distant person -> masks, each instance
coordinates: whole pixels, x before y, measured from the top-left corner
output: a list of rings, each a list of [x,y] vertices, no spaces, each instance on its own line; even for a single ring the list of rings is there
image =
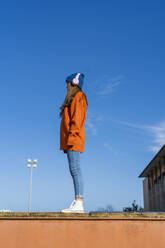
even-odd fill
[[[60,117],[62,118],[60,128],[60,150],[63,150],[67,155],[70,173],[73,179],[75,198],[69,207],[69,208],[61,210],[61,212],[71,212],[82,213],[84,212],[83,201],[83,183],[81,170],[80,165],[80,153],[84,152],[85,137],[85,133],[84,126],[86,118],[86,110],[88,105],[86,95],[83,93],[82,88],[84,80],[84,75],[81,73],[76,73],[71,75],[66,78],[66,85],[67,91],[65,99],[61,107],[60,108],[61,112],[60,113]]]

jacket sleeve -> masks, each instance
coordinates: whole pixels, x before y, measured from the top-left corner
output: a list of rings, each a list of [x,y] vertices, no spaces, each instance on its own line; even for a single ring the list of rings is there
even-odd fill
[[[70,125],[68,138],[67,143],[67,145],[75,145],[77,140],[77,135],[78,137],[81,128],[83,127],[85,118],[86,118],[86,103],[83,95],[77,94],[75,97],[72,101],[70,109]]]

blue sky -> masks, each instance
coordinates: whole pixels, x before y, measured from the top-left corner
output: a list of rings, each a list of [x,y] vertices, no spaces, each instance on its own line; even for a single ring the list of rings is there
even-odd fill
[[[0,28],[1,32],[0,43],[0,147],[1,154],[0,159],[1,168],[0,179],[0,208],[15,211],[26,211],[28,206],[28,198],[30,171],[26,166],[26,159],[31,158],[39,158],[38,167],[34,170],[33,179],[32,211],[58,211],[69,206],[74,197],[73,184],[69,171],[66,156],[59,148],[59,131],[60,125],[59,108],[64,99],[66,91],[65,84],[65,77],[75,72],[81,72],[85,73],[84,91],[87,95],[89,104],[85,128],[86,134],[85,152],[81,156],[81,162],[84,184],[84,205],[86,212],[112,205],[116,211],[130,205],[134,199],[143,207],[142,181],[138,176],[165,142],[165,122],[164,107],[165,76],[164,72],[165,60],[165,35],[164,28],[165,22],[164,9],[165,5],[163,1],[89,1],[85,0],[57,1],[9,1],[0,2]]]

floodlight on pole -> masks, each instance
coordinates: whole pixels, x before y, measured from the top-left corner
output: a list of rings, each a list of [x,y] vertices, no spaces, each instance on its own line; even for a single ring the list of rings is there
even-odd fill
[[[28,164],[27,162],[27,167],[31,169],[30,176],[30,184],[29,199],[29,204],[28,211],[30,214],[31,209],[31,205],[32,193],[32,169],[37,167],[37,164],[38,160],[36,159],[35,158],[32,162],[32,159],[29,159],[27,160]]]

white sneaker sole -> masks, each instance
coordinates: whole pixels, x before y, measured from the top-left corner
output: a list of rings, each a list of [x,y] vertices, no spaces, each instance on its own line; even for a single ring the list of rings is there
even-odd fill
[[[61,210],[62,213],[84,213],[84,210]]]

